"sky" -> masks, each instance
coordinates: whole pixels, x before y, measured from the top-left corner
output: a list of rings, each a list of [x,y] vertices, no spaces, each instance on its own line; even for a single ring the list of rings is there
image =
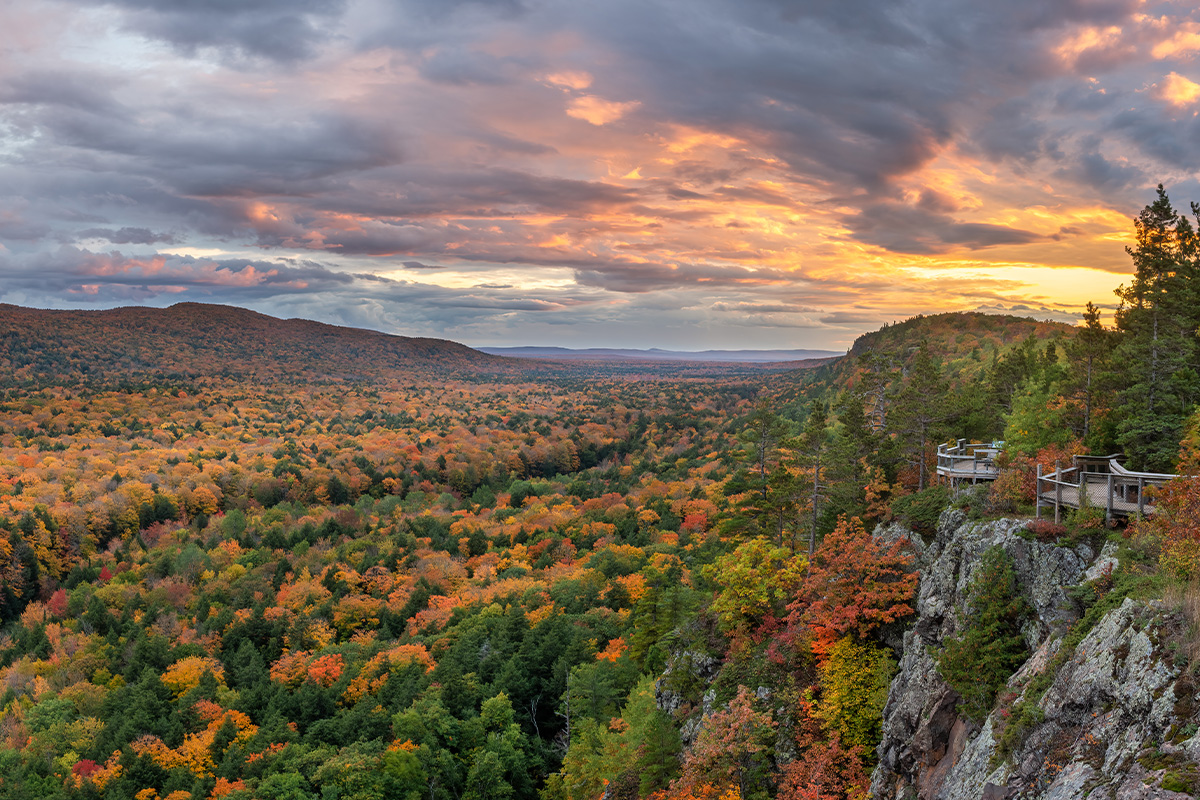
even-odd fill
[[[1123,0],[116,0],[20,0],[0,5],[0,302],[39,307],[87,309],[197,301],[234,304],[267,313],[481,345],[845,349],[858,334],[919,313],[976,310],[1072,321],[1089,299],[1112,313],[1115,288],[1129,279],[1134,218],[1163,182],[1178,209],[1200,196],[1200,11],[1196,3]]]

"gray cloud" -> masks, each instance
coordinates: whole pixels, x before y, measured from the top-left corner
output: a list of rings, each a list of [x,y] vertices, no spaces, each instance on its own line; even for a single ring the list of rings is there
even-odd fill
[[[328,34],[324,27],[341,14],[345,4],[342,0],[74,0],[80,4],[113,6],[129,12],[122,17],[130,30],[167,42],[184,54],[193,55],[202,48],[217,48],[235,56],[251,56],[291,62],[310,56]]]
[[[156,233],[146,228],[124,227],[118,230],[94,228],[78,231],[77,236],[81,239],[103,239],[115,244],[151,244],[160,243],[177,244],[180,240],[176,235],[168,233]]]
[[[919,254],[947,253],[954,246],[964,246],[972,250],[1007,244],[1020,244],[1038,241],[1045,238],[1036,233],[995,224],[960,222],[955,220],[948,214],[938,213],[921,206],[915,207],[898,202],[881,201],[863,205],[862,211],[844,218],[845,224],[853,230],[860,239],[896,252]]]

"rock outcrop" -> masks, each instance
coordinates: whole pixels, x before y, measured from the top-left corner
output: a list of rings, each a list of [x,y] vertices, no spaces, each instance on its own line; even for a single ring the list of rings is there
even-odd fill
[[[899,672],[891,685],[871,795],[879,800],[1005,800],[1009,798],[1043,798],[1057,800],[1134,800],[1138,798],[1189,798],[1200,791],[1200,737],[1197,733],[1199,698],[1176,647],[1184,627],[1178,615],[1157,604],[1127,600],[1105,615],[1080,639],[1077,607],[1068,591],[1076,585],[1112,574],[1116,548],[1106,547],[1099,556],[1087,544],[1065,547],[1021,537],[1022,521],[968,522],[960,511],[943,513],[935,540],[917,545],[922,571],[915,626],[904,634]],[[998,545],[1012,558],[1021,592],[1034,612],[1022,631],[1032,655],[1010,679],[995,709],[980,725],[963,718],[956,711],[957,694],[937,674],[935,655],[947,637],[955,635],[980,554]],[[904,533],[894,527],[878,530],[877,535],[891,539]]]

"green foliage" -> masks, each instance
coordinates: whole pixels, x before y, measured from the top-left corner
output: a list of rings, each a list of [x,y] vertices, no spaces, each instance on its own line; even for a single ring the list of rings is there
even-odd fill
[[[748,632],[768,616],[779,618],[803,579],[806,560],[782,548],[774,547],[763,539],[753,539],[738,546],[732,553],[718,558],[707,570],[707,576],[721,587],[710,608],[718,617],[724,631]]]
[[[614,724],[600,725],[592,718],[585,718],[573,727],[571,743],[559,778],[570,797],[594,797],[602,794],[606,783],[622,784],[631,783],[636,786],[640,795],[645,796],[665,787],[678,771],[677,757],[681,747],[679,735],[670,718],[656,707],[654,679],[645,675],[629,694],[628,700]]]
[[[1017,389],[1012,398],[1012,412],[1007,416],[1004,432],[1005,450],[1031,457],[1052,444],[1064,447],[1072,440],[1073,434],[1066,422],[1065,410],[1061,407],[1052,407],[1057,395],[1050,387],[1040,382],[1027,382]]]
[[[891,514],[916,532],[926,535],[932,535],[936,530],[941,513],[949,503],[949,493],[946,487],[939,484],[914,493],[896,498],[891,505]]]
[[[970,586],[967,607],[959,610],[964,627],[956,637],[947,640],[937,659],[939,673],[960,696],[960,710],[971,719],[982,720],[992,709],[997,692],[1029,653],[1019,630],[1030,609],[1019,595],[1012,560],[999,545],[990,549],[981,556]]]

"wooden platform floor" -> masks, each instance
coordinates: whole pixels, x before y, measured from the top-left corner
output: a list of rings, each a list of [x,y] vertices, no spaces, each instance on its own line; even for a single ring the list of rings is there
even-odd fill
[[[1101,509],[1107,509],[1107,483],[1088,483],[1087,489],[1086,505]],[[1115,516],[1130,516],[1138,513],[1138,504],[1135,500],[1129,501],[1121,499],[1119,492],[1114,492],[1112,511]],[[1062,488],[1061,503],[1063,507],[1075,509],[1080,507],[1079,489],[1074,486]],[[1044,489],[1041,494],[1042,508],[1054,508],[1056,493],[1053,487],[1048,491]],[[1151,514],[1154,510],[1153,504],[1148,501],[1141,507],[1144,514]]]
[[[994,463],[967,458],[960,460],[955,460],[949,465],[939,465],[936,472],[944,477],[959,479],[995,480],[999,471]]]

